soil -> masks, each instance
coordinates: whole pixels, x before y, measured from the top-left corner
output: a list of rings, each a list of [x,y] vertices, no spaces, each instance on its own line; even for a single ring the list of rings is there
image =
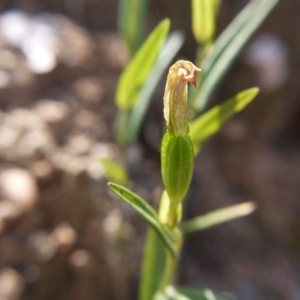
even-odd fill
[[[137,299],[139,271],[146,229],[146,225],[134,212],[108,191],[100,158],[108,157],[120,162],[121,151],[114,141],[114,121],[117,111],[114,100],[117,81],[128,60],[127,50],[117,30],[117,1],[78,1],[53,1],[3,1],[0,5],[0,262],[0,299],[48,300],[55,299],[99,299],[116,300]],[[185,219],[226,206],[251,200],[257,203],[258,209],[250,216],[187,237],[177,276],[178,283],[228,293],[236,300],[300,300],[300,220],[300,180],[299,61],[300,43],[294,34],[300,30],[298,1],[287,0],[280,3],[252,40],[213,95],[210,106],[221,102],[239,91],[252,86],[263,85],[260,95],[246,110],[229,122],[219,134],[206,144],[196,161],[192,187],[185,203]],[[161,189],[159,150],[163,129],[162,100],[164,81],[158,88],[142,128],[138,141],[127,150],[128,166],[133,190],[155,206]],[[193,60],[195,53],[195,43],[190,32],[190,17],[184,0],[171,4],[166,0],[149,4],[148,32],[161,18],[171,17],[172,29],[181,28],[187,33],[186,42],[178,57]],[[3,31],[3,20],[12,9],[18,9],[17,14],[33,31],[18,41]],[[49,65],[36,66],[25,46],[37,41],[28,40],[36,35],[40,41],[39,30],[48,35],[45,39],[50,54]],[[247,1],[234,1],[230,4],[223,2],[218,25],[220,32]],[[259,39],[272,44],[278,51],[269,55],[279,59],[255,61],[256,49],[267,49]],[[270,79],[267,75],[278,72],[281,76]],[[261,65],[270,71],[262,74]],[[39,68],[51,68],[46,72],[41,72]]]

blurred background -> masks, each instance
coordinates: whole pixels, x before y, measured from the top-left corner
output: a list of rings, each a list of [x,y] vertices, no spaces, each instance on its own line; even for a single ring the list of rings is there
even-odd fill
[[[114,95],[118,77],[128,61],[128,54],[117,30],[118,0],[1,0],[0,5],[0,300],[101,299],[115,300],[137,299],[140,262],[146,229],[144,222],[130,209],[123,205],[108,192],[99,157],[109,157],[119,161],[119,151],[113,139],[113,124],[116,113]],[[244,50],[211,99],[210,105],[219,103],[243,89],[254,86],[262,87],[259,96],[246,110],[229,122],[223,130],[207,144],[197,159],[191,192],[186,203],[186,219],[231,204],[254,200],[259,208],[252,215],[189,237],[186,241],[178,274],[178,283],[198,287],[207,287],[220,292],[228,292],[239,300],[300,300],[300,105],[300,55],[299,23],[300,1],[286,0],[280,2]],[[155,204],[161,189],[159,147],[163,125],[162,109],[163,81],[158,88],[144,123],[138,142],[128,150],[129,169],[134,191]],[[173,29],[181,29],[185,32],[186,41],[178,57],[194,61],[196,45],[191,32],[190,2],[185,0],[156,0],[148,2],[147,33],[163,18],[170,17]],[[222,2],[218,23],[220,33],[248,1],[232,0]]]

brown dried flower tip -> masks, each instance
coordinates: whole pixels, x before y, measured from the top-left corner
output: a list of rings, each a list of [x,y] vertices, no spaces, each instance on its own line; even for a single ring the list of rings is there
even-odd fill
[[[187,83],[192,83],[196,88],[196,77],[195,72],[199,71],[201,70],[189,61],[179,60],[169,69],[169,73],[167,79],[164,97],[164,117],[165,117],[169,133],[175,136],[183,136],[187,135],[188,131],[187,114]]]

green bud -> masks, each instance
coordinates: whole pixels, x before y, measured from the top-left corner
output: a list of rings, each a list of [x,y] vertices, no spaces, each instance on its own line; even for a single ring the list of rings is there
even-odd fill
[[[191,83],[196,87],[196,80],[195,71],[201,71],[190,62],[181,60],[178,61],[170,68],[167,80],[164,97],[164,116],[166,120],[168,131],[164,136],[162,143],[161,157],[162,171],[162,176],[166,192],[168,197],[164,196],[160,207],[160,216],[163,222],[171,228],[177,225],[181,217],[181,203],[189,188],[192,177],[194,164],[194,155],[192,142],[188,134],[189,128],[187,117],[187,113],[188,109],[187,104],[187,84]]]
[[[194,158],[193,145],[191,140],[189,136],[182,136],[176,137],[167,133],[166,133],[163,138],[161,154],[162,172],[162,176],[165,188],[168,194],[170,200],[170,204],[169,213],[174,216],[176,214],[178,206],[181,202],[186,194],[189,188],[192,177],[194,164]]]

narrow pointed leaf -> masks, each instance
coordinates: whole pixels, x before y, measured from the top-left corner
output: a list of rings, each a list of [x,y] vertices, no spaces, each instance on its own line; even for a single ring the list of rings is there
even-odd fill
[[[213,91],[231,65],[246,43],[272,10],[279,0],[252,0],[238,15],[223,32],[217,40],[212,48],[203,61],[201,67],[203,71],[201,75],[202,76],[201,83],[193,96],[193,104],[195,109],[199,112],[204,109]]]
[[[196,40],[199,44],[203,44],[211,42],[214,37],[216,26],[216,16],[218,9],[219,4],[219,0],[192,0],[192,29],[194,36]]]
[[[199,117],[190,124],[190,130],[189,134],[192,140],[194,147],[194,151],[196,155],[201,148],[202,144],[220,130],[230,118],[242,110],[258,95],[259,89],[255,87],[243,91],[239,93],[232,98],[228,100],[224,103],[216,106],[211,109],[207,112]]]
[[[177,31],[170,34],[160,53],[158,58],[148,78],[140,92],[138,96],[137,101],[133,108],[131,113],[128,134],[129,132],[129,141],[133,142],[137,137],[138,134],[145,115],[155,90],[165,71],[183,44],[184,40],[184,37],[182,33]]]
[[[116,103],[119,109],[124,110],[128,110],[132,108],[136,102],[138,96],[141,89],[148,77],[157,59],[159,53],[162,47],[168,33],[170,25],[170,21],[167,19],[161,21],[152,32],[122,73],[118,83],[116,95]]]
[[[256,208],[256,204],[251,201],[244,203],[230,206],[220,209],[214,211],[185,222],[182,224],[181,228],[184,233],[190,233],[204,230],[217,225],[239,218],[246,216],[253,212]]]
[[[148,0],[120,0],[119,14],[118,19],[118,25],[119,29],[122,34],[123,38],[124,39],[131,54],[133,56],[141,44],[144,31],[145,27],[145,23],[146,15],[148,4]]]
[[[143,199],[136,194],[122,186],[114,183],[107,183],[111,189],[118,195],[128,204],[139,214],[145,219],[148,224],[157,234],[166,248],[175,258],[176,252],[173,247],[173,237],[171,234],[159,221],[157,212]]]

